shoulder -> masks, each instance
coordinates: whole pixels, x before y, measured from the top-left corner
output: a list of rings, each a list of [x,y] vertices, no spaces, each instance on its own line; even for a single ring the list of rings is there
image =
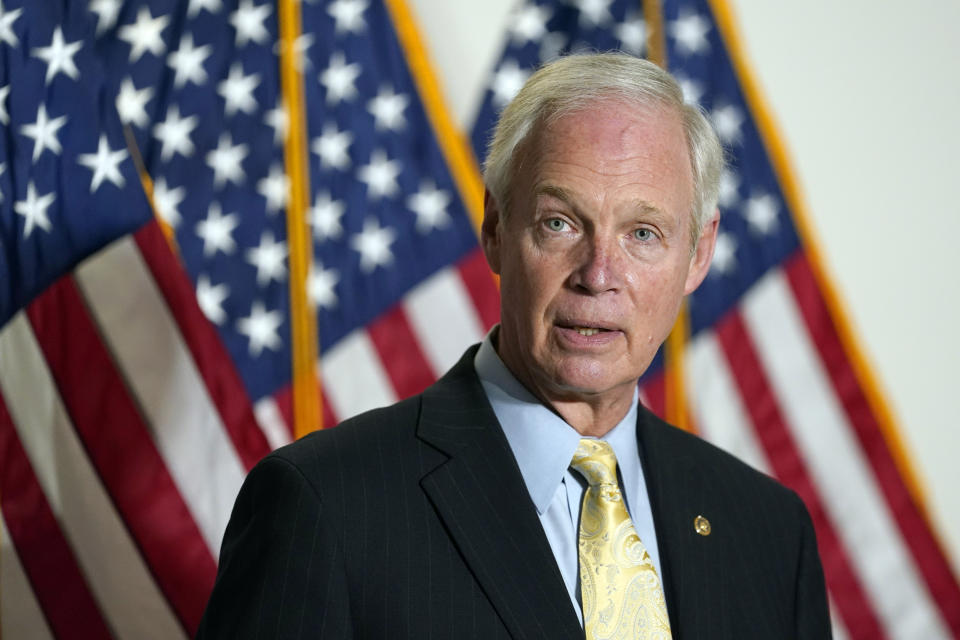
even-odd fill
[[[465,409],[485,404],[485,398],[471,363],[477,347],[469,348],[459,362],[439,380],[421,393],[391,405],[371,410],[350,418],[333,427],[317,431],[271,453],[258,464],[258,468],[281,469],[302,477],[324,501],[349,499],[355,491],[363,491],[363,481],[384,493],[402,492],[447,458],[435,445],[440,438],[424,437],[423,431],[429,431],[433,422],[451,425],[463,420],[454,418],[444,411],[450,405]]]
[[[277,457],[298,465],[308,465],[316,460],[316,456],[324,456],[335,450],[346,453],[356,450],[364,451],[387,442],[395,442],[413,437],[419,415],[420,396],[414,396],[395,404],[371,410],[350,418],[332,427],[311,433],[290,444],[276,450],[267,457]]]
[[[300,473],[309,484],[321,485],[333,476],[348,473],[360,476],[396,456],[410,453],[417,445],[416,431],[421,401],[420,396],[414,396],[395,404],[371,410],[346,420],[333,427],[316,431],[272,452],[259,463],[258,467],[286,467]]]
[[[659,521],[656,535],[674,576],[674,597],[679,607],[705,627],[714,626],[719,618],[699,617],[705,597],[738,614],[726,619],[730,627],[716,630],[716,637],[829,637],[829,620],[814,527],[804,503],[794,491],[715,446],[694,435],[667,424],[644,410],[637,424],[652,503]],[[708,596],[702,585],[725,586]],[[701,517],[710,524],[704,533],[697,524]]]
[[[669,424],[645,409],[642,409],[638,427],[643,446],[653,455],[667,458],[669,464],[679,465],[690,473],[701,478],[716,493],[755,507],[771,508],[781,512],[787,511],[794,517],[809,520],[804,504],[796,493],[775,479],[700,437]],[[665,462],[660,459],[657,464]]]

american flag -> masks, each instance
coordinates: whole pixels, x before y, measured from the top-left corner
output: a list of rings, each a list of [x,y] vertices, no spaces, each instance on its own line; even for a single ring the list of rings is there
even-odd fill
[[[3,171],[0,178],[3,261],[0,349],[0,501],[2,510],[0,623],[4,637],[179,638],[194,634],[213,583],[220,540],[243,475],[263,454],[293,438],[291,281],[295,259],[286,212],[295,191],[284,154],[297,132],[281,86],[281,3],[251,0],[129,1],[1,0],[0,11]],[[291,64],[300,79],[308,115],[301,134],[309,173],[309,204],[298,221],[312,236],[313,254],[304,292],[317,318],[325,424],[420,391],[444,371],[497,320],[499,302],[462,196],[464,154],[454,149],[427,74],[414,65],[414,41],[403,45],[396,34],[412,33],[403,3],[336,0],[303,4]],[[158,219],[153,219],[134,160],[139,159]],[[461,178],[447,168],[459,158]]]
[[[693,427],[703,436],[795,489],[806,503],[815,524],[830,598],[836,638],[960,638],[960,587],[898,463],[892,427],[859,356],[850,331],[823,271],[783,152],[740,50],[726,3],[721,0],[667,0],[641,3],[618,0],[533,1],[519,3],[511,16],[506,48],[495,70],[472,133],[473,145],[481,158],[495,117],[538,64],[570,51],[619,49],[663,62],[680,82],[686,101],[703,106],[725,147],[730,165],[721,182],[721,222],[715,255],[707,280],[688,300],[690,337],[681,357]],[[662,358],[644,379],[650,388],[663,388]]]
[[[292,199],[285,154],[290,126],[279,74],[280,4],[269,0],[0,0],[0,222],[0,323],[0,381],[0,632],[5,637],[186,637],[194,632],[213,581],[220,538],[243,474],[265,453],[293,435],[291,281],[296,251],[284,213]],[[724,235],[711,278],[690,303],[692,336],[685,358],[696,429],[799,490],[815,517],[838,630],[845,637],[948,637],[959,632],[960,591],[894,461],[878,417],[809,248],[796,229],[794,203],[743,81],[728,55],[731,35],[717,23],[718,5],[663,3],[662,22],[670,68],[682,77],[688,96],[707,107],[734,160],[724,193]],[[316,0],[301,4],[302,33],[294,40],[294,65],[303,83],[310,192],[305,219],[314,242],[306,289],[317,322],[325,425],[419,391],[444,370],[497,319],[497,293],[478,248],[467,207],[477,199],[417,52],[402,0]],[[658,23],[639,4],[598,0],[520,5],[473,134],[479,157],[495,114],[533,66],[566,50],[620,48],[641,55]],[[160,222],[151,219],[133,157],[140,156]],[[664,373],[657,369],[646,380],[646,397],[657,405]]]

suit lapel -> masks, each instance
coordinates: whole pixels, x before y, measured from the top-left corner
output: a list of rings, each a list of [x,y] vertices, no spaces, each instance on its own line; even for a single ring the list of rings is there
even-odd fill
[[[512,453],[473,369],[473,347],[443,379],[424,393],[418,433],[419,437],[448,456],[447,460],[422,478],[421,484],[466,562],[513,637],[518,638],[582,638],[582,632],[555,560]]]
[[[724,616],[723,610],[718,612],[718,604],[723,599],[722,576],[714,575],[722,569],[716,535],[698,535],[694,523],[698,515],[713,521],[720,516],[711,498],[710,483],[693,459],[683,453],[682,441],[690,436],[667,424],[642,407],[638,419],[638,439],[641,449],[642,465],[653,514],[658,546],[661,559],[662,579],[674,637],[709,637],[711,629],[703,626],[716,615]]]

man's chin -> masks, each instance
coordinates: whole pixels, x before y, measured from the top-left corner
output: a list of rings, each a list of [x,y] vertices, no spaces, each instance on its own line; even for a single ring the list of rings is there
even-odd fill
[[[608,394],[612,399],[621,395],[632,395],[637,379],[626,373],[614,371],[610,365],[603,366],[603,363],[590,362],[588,366],[582,366],[586,363],[576,363],[580,366],[562,366],[554,370],[546,386],[550,394],[560,401],[595,401]]]

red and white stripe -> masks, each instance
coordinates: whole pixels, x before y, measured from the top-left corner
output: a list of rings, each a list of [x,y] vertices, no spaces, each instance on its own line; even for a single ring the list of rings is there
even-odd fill
[[[486,330],[472,303],[464,282],[456,269],[451,267],[440,271],[414,288],[404,300],[403,308],[410,323],[415,341],[423,348],[434,379],[439,377],[460,359],[466,346],[482,340]]]
[[[817,335],[834,330],[822,298],[807,291],[798,296],[796,281],[813,282],[805,258],[798,256],[783,271],[775,270],[758,282],[735,310],[691,343],[686,362],[695,420],[701,435],[796,489],[807,504],[813,518],[824,563],[838,637],[889,638],[947,637],[957,630],[934,591],[935,586],[915,560],[903,531],[907,516],[896,512],[884,495],[875,469],[841,400],[851,384],[837,388],[836,377],[828,374],[821,348],[826,339]],[[874,450],[884,440],[874,424]]]
[[[21,313],[12,320],[0,335],[0,388],[16,432],[6,437],[17,439],[68,545],[63,554],[71,553],[86,584],[76,589],[88,588],[108,627],[118,638],[179,638],[187,636],[159,589],[80,441],[25,314]]]
[[[345,337],[324,355],[321,370],[325,396],[331,409],[337,416],[348,417],[370,409],[390,404],[396,401],[397,397],[386,368],[382,365],[376,348],[366,330],[358,329]]]
[[[113,355],[143,413],[145,422],[164,464],[214,555],[218,555],[220,542],[232,505],[246,472],[226,433],[223,423],[206,390],[204,382],[178,327],[132,239],[128,238],[115,243],[76,270],[76,279],[100,329],[106,346]],[[204,470],[205,482],[197,482],[197,470]],[[118,295],[125,287],[127,294]]]
[[[691,398],[693,417],[701,436],[721,447],[762,472],[773,475],[770,462],[758,437],[723,350],[712,330],[703,333],[689,345],[687,356],[688,387],[697,391]],[[848,636],[836,604],[831,597],[833,635],[836,640],[845,640]]]
[[[413,288],[403,299],[364,328],[356,329],[323,353],[318,369],[322,383],[326,427],[370,409],[388,405],[425,389],[459,359],[466,347],[481,340],[492,325],[499,320],[499,295],[481,251],[477,248],[458,263],[442,269]],[[261,427],[274,447],[289,442],[292,437],[290,395],[288,388],[256,403],[256,415]]]
[[[4,585],[0,633],[16,638],[23,624],[56,637],[177,638],[194,634],[215,576],[220,541],[243,475],[269,448],[228,356],[197,306],[193,289],[154,223],[134,236],[117,241],[52,286],[0,331],[0,505],[5,523],[0,574]],[[35,612],[40,611],[45,625],[35,626]]]
[[[53,640],[53,636],[14,547],[5,522],[0,513],[0,595],[0,637],[13,638],[33,638],[37,640]]]

